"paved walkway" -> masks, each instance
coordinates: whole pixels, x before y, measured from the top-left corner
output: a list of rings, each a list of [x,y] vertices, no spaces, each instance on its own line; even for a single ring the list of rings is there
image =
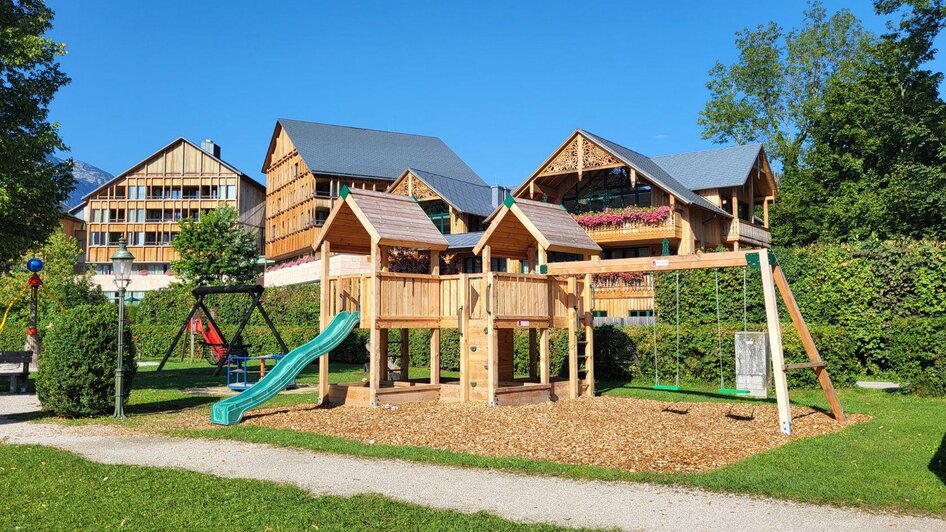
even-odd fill
[[[586,481],[520,475],[495,471],[455,468],[389,460],[370,460],[245,443],[116,434],[98,427],[64,427],[56,424],[20,423],[0,419],[0,442],[47,445],[74,452],[95,462],[177,468],[207,473],[226,478],[252,478],[293,484],[315,495],[328,494],[347,496],[362,493],[373,493],[425,506],[471,512],[484,510],[511,520],[526,522],[548,522],[568,526],[609,527],[637,530],[821,530],[833,532],[879,530],[946,530],[946,520],[882,514],[685,489],[633,483]],[[35,408],[27,399],[8,400],[13,396],[0,396],[0,415]]]

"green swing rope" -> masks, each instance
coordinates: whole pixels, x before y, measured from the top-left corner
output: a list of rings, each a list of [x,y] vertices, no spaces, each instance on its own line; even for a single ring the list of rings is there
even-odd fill
[[[676,314],[675,318],[676,328],[676,348],[675,352],[676,364],[674,385],[661,385],[659,379],[657,339],[656,327],[657,323],[657,315],[656,296],[654,300],[654,313],[653,332],[654,350],[655,384],[651,389],[667,391],[677,391],[681,390],[680,383],[680,312],[679,295],[680,291],[679,278],[679,272],[675,272],[675,292]],[[654,283],[656,288],[656,274]]]
[[[744,395],[749,393],[749,390],[734,388],[725,388],[723,368],[722,338],[721,335],[721,320],[719,290],[719,269],[714,270],[715,284],[715,294],[717,326],[717,343],[719,366],[719,375],[720,385],[717,393],[732,395]],[[745,293],[746,283],[745,270],[743,270],[744,276],[744,330],[746,326],[746,300]]]

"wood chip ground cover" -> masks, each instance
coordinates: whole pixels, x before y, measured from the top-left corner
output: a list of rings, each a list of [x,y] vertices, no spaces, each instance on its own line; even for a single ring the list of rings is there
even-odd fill
[[[268,427],[310,432],[357,440],[365,443],[423,447],[482,455],[519,457],[578,465],[591,465],[636,472],[701,472],[724,466],[800,438],[808,438],[840,430],[844,427],[825,413],[807,408],[792,408],[795,435],[787,436],[778,431],[777,410],[769,405],[669,402],[629,398],[597,397],[524,406],[491,407],[477,403],[419,403],[372,409],[349,406],[322,408],[307,406],[262,410],[247,416],[244,423]],[[848,422],[857,424],[870,418],[864,415],[852,415]]]

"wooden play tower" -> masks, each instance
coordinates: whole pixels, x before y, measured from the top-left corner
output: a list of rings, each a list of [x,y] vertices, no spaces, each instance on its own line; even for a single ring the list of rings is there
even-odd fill
[[[746,251],[652,258],[599,260],[600,249],[560,205],[508,197],[473,250],[489,266],[492,258],[515,259],[528,266],[528,273],[489,272],[473,274],[440,275],[440,253],[447,249],[447,242],[415,200],[406,196],[344,188],[315,245],[322,257],[321,322],[323,329],[339,311],[358,311],[361,327],[370,330],[368,381],[328,385],[329,356],[320,357],[320,397],[331,402],[375,406],[422,401],[481,401],[493,405],[516,405],[595,395],[592,274],[616,272],[646,272],[729,267],[759,267],[762,273],[770,349],[781,430],[792,433],[786,372],[812,369],[817,375],[836,419],[844,420],[844,414],[826,370],[780,268],[769,251]],[[775,290],[780,293],[810,361],[785,365]],[[430,379],[418,379],[409,377],[410,357],[407,334],[409,329],[430,329]],[[442,378],[440,370],[441,329],[459,329],[459,378]],[[430,251],[428,273],[390,272],[389,258],[395,248]],[[550,377],[549,329],[568,329],[568,364],[565,378]],[[330,276],[328,256],[337,252],[369,256],[370,271],[365,275]],[[514,329],[529,330],[529,373],[519,376],[514,374]],[[401,371],[398,380],[390,379],[387,370],[388,331],[400,329]]]

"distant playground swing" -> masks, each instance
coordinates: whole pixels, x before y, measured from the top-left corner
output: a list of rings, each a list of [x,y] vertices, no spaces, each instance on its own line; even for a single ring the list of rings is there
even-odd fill
[[[261,365],[261,373],[265,372],[263,358],[277,359],[289,351],[286,345],[262,304],[261,299],[264,289],[258,285],[246,286],[198,287],[191,291],[196,300],[158,366],[157,371],[161,371],[177,346],[184,332],[192,327],[201,334],[208,349],[208,360],[216,366],[214,376],[219,375],[225,365],[228,366],[228,381],[236,375],[235,388],[242,389],[247,388],[245,362],[258,359]],[[248,294],[251,301],[231,339],[227,341],[204,301],[205,296],[214,294]],[[242,333],[252,316],[254,310],[258,310],[280,346],[282,354],[265,357],[250,357],[242,340]],[[201,319],[193,320],[199,310],[207,320],[206,329]],[[233,372],[242,373],[242,380]]]

